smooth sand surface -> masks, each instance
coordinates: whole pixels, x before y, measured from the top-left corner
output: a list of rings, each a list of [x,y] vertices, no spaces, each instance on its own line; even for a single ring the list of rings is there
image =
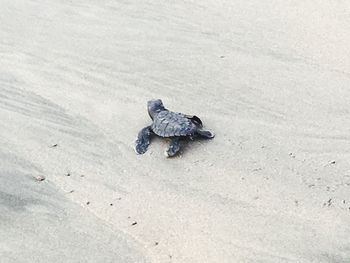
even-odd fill
[[[278,1],[225,1],[221,0],[183,1],[134,0],[130,1],[64,0],[0,0],[0,262],[155,262],[212,263],[259,262],[350,262],[350,21],[350,3],[346,1]],[[197,141],[186,144],[178,158],[166,159],[163,154],[168,141],[154,139],[146,155],[136,155],[132,147],[138,130],[150,123],[145,103],[152,98],[161,98],[169,109],[200,116],[206,128],[216,132],[216,139],[209,141]],[[36,181],[37,176],[45,176],[45,181]]]

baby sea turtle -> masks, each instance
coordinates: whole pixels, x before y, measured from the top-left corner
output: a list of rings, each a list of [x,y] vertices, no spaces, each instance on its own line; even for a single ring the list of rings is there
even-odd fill
[[[135,150],[139,154],[145,153],[150,143],[150,137],[154,134],[161,137],[170,138],[171,140],[169,147],[165,153],[167,157],[173,157],[180,149],[179,139],[187,137],[192,139],[196,136],[209,139],[214,138],[214,134],[209,131],[202,130],[202,121],[197,116],[187,115],[170,111],[165,108],[161,99],[148,101],[148,113],[153,121],[152,125],[145,127],[139,133],[136,142]]]

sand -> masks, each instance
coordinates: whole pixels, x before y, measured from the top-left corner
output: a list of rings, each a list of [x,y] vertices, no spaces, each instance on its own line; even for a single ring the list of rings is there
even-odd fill
[[[346,1],[226,1],[222,0],[184,1],[115,1],[1,0],[0,7],[0,262],[189,262],[193,263],[278,262],[350,262],[350,107],[350,4]],[[209,141],[197,141],[184,145],[180,155],[171,159],[164,158],[167,140],[154,139],[146,155],[136,155],[133,149],[134,140],[139,130],[150,123],[145,103],[152,98],[161,98],[168,109],[200,116],[206,128],[216,132],[216,139]]]

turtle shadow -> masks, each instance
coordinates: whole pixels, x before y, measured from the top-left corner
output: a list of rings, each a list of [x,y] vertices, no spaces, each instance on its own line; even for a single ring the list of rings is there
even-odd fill
[[[176,156],[173,157],[180,156],[185,156],[198,150],[202,150],[200,149],[205,146],[205,144],[209,143],[212,139],[209,139],[200,137],[196,137],[192,139],[188,138],[190,137],[185,137],[180,140],[180,150]]]
[[[201,150],[201,149],[204,145],[204,144],[208,143],[213,139],[209,139],[198,136],[197,138],[197,136],[193,138],[187,137],[181,137],[179,142],[180,144],[180,149],[178,153],[175,156],[169,157],[170,159],[175,158],[186,156],[189,153],[193,153],[194,151]],[[154,147],[154,145],[157,145],[163,148],[164,151],[166,151],[170,145],[171,139],[171,137],[167,138],[163,138],[159,136],[153,136],[151,142],[152,146],[150,147]]]

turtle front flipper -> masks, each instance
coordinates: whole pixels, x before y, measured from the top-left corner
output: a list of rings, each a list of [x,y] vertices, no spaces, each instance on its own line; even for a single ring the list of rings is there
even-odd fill
[[[152,132],[151,126],[148,126],[144,128],[138,133],[137,141],[136,139],[135,145],[135,149],[136,153],[140,154],[144,154],[147,150],[150,143],[150,139]]]
[[[201,130],[197,130],[196,133],[200,136],[207,139],[211,139],[215,137],[215,134],[209,131]]]
[[[180,149],[180,141],[178,137],[174,137],[173,139],[172,137],[169,147],[165,153],[166,156],[168,157],[172,157],[176,155],[176,154]]]

